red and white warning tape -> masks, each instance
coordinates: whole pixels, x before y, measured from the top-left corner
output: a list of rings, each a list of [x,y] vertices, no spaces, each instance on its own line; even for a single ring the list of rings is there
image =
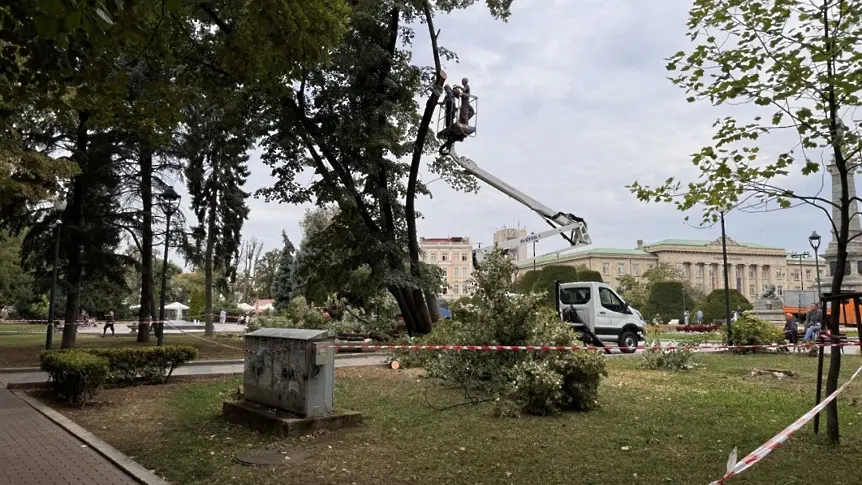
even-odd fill
[[[726,474],[719,480],[711,482],[710,485],[720,485],[724,484],[726,480],[741,473],[764,458],[771,452],[783,444],[792,435],[817,415],[847,387],[862,371],[862,366],[860,366],[849,379],[839,388],[816,406],[772,438],[746,456],[740,461],[736,462],[736,447],[731,453],[728,461]]]
[[[858,341],[850,341],[842,343],[780,344],[758,345],[685,345],[651,346],[637,346],[633,347],[617,346],[600,347],[591,345],[585,346],[533,346],[475,345],[387,345],[365,344],[334,344],[333,347],[340,349],[399,350],[418,351],[422,350],[441,351],[567,351],[590,350],[686,350],[697,351],[720,350],[759,350],[793,348],[839,347],[859,345]]]

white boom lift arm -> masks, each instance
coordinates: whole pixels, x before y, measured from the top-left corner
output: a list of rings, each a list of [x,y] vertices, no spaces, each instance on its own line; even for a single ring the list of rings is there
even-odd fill
[[[557,212],[553,210],[480,168],[473,160],[458,155],[453,145],[447,149],[440,152],[448,155],[465,170],[484,182],[531,209],[544,219],[553,229],[521,238],[503,242],[490,246],[473,250],[473,263],[475,267],[483,263],[485,254],[493,249],[512,250],[517,248],[521,245],[541,240],[552,236],[561,235],[573,248],[591,244],[591,240],[585,220],[570,213]]]

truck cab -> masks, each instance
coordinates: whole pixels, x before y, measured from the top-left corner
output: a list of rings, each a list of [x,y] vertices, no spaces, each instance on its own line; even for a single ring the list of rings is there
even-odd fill
[[[556,283],[557,309],[562,319],[567,322],[580,332],[585,343],[602,346],[609,341],[622,347],[621,352],[632,353],[641,341],[645,340],[646,324],[640,312],[632,308],[607,284],[596,282],[584,282]]]

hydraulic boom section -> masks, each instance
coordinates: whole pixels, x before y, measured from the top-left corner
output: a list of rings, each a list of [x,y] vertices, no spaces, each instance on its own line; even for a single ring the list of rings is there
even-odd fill
[[[530,235],[520,239],[503,242],[490,247],[473,250],[474,265],[478,266],[482,263],[486,252],[495,248],[507,250],[512,250],[524,244],[560,234],[573,248],[591,244],[591,239],[588,232],[586,223],[583,218],[578,217],[573,214],[555,211],[482,169],[473,160],[457,155],[453,145],[440,152],[450,156],[465,170],[496,189],[528,207],[542,217],[553,229],[537,234]]]

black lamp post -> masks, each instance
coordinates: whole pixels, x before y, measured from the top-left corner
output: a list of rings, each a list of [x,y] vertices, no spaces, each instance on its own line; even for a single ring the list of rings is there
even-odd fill
[[[722,241],[722,247],[723,267],[724,277],[725,299],[725,305],[728,345],[732,344],[732,329],[730,304],[729,281],[727,256],[725,222],[724,217],[727,209],[720,209],[720,214]]]
[[[164,246],[164,252],[163,265],[161,279],[160,304],[157,341],[157,346],[162,346],[164,339],[164,323],[166,319],[165,304],[166,306],[166,289],[167,279],[168,257],[170,237],[170,223],[172,215],[178,210],[181,198],[181,196],[169,185],[160,196],[162,209],[166,216],[166,228]]]
[[[67,206],[66,202],[62,200],[55,200],[53,206],[54,213],[57,217],[54,227],[55,231],[52,278],[52,283],[50,293],[48,315],[48,323],[46,331],[46,341],[45,350],[51,350],[52,346],[56,294],[58,266],[60,238],[62,221],[60,216]]]
[[[532,244],[533,244],[533,271],[536,271],[536,242],[538,242],[534,240]],[[535,233],[531,232],[531,236],[532,235]]]
[[[821,237],[814,230],[809,237],[809,241],[810,245],[814,251],[816,268],[817,286],[817,291],[818,297],[822,293],[820,276],[819,267],[819,256],[818,252],[820,245],[821,241]]]
[[[790,258],[799,260],[799,270],[800,286],[800,290],[798,298],[798,307],[801,308],[802,306],[802,293],[804,290],[804,285],[802,263],[802,259],[809,256],[809,254],[807,251],[802,253],[791,253]]]

